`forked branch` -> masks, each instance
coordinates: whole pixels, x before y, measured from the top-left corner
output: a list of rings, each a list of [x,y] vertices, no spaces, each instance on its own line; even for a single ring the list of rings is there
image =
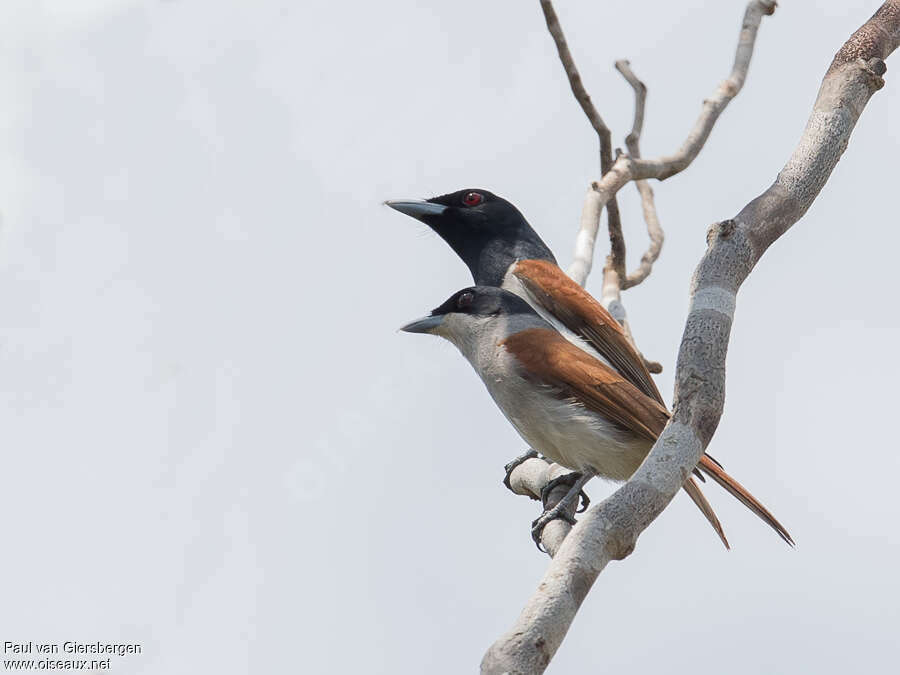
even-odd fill
[[[621,239],[620,247],[612,247],[604,265],[601,298],[601,302],[622,325],[629,338],[636,347],[627,318],[627,313],[621,301],[621,291],[639,284],[647,278],[652,270],[652,266],[660,254],[664,238],[664,234],[658,219],[652,188],[646,180],[634,181],[641,198],[644,219],[647,226],[650,243],[648,249],[642,257],[640,267],[630,275],[624,275],[626,249],[622,232],[616,233],[610,230],[610,240]],[[631,157],[640,158],[639,140],[643,125],[647,88],[631,70],[629,62],[625,60],[620,60],[614,65],[632,87],[635,93],[635,107],[632,129],[626,138],[626,146]],[[662,372],[662,364],[644,359],[648,370],[652,373]]]
[[[676,153],[656,159],[635,158],[625,154],[619,156],[610,170],[589,188],[583,206],[580,228],[576,240],[574,260],[568,271],[570,276],[583,285],[591,270],[596,239],[602,210],[612,197],[629,181],[653,178],[663,180],[687,168],[701,150],[721,113],[742,88],[748,70],[757,33],[762,17],[774,13],[775,0],[751,0],[748,4],[744,15],[734,62],[730,76],[720,84],[712,96],[704,101],[703,110],[685,141]]]

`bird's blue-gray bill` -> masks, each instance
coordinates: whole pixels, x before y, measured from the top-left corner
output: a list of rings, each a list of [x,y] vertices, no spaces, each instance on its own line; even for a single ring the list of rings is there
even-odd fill
[[[444,319],[444,315],[439,315],[437,316],[429,316],[418,319],[407,324],[401,327],[399,330],[410,333],[430,333],[442,323]]]
[[[420,200],[388,200],[383,203],[388,206],[400,212],[415,218],[420,219],[426,216],[437,216],[442,214],[448,207],[441,204],[437,204]]]

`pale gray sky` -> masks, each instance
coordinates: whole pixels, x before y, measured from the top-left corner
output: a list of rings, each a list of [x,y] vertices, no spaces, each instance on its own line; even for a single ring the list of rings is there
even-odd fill
[[[475,671],[484,649],[508,627],[547,565],[528,537],[537,506],[502,489],[502,466],[524,446],[451,345],[395,331],[471,281],[466,269],[442,242],[415,222],[379,205],[385,198],[424,197],[474,185],[490,189],[516,202],[564,263],[569,262],[584,189],[597,172],[596,139],[570,94],[536,2],[373,2],[173,0],[6,0],[0,8],[0,422],[3,463],[0,640],[140,641],[145,654],[113,664],[117,673],[455,673]],[[896,156],[900,155],[900,66],[889,60],[886,87],[873,98],[827,188],[804,219],[768,252],[740,294],[729,358],[728,402],[710,452],[772,509],[798,542],[792,551],[742,506],[712,485],[707,490],[734,548],[726,553],[695,507],[681,496],[641,538],[635,553],[600,576],[548,673],[639,671],[708,674],[887,672],[895,661],[900,609],[895,388],[898,375]],[[665,365],[659,388],[671,399],[673,365],[687,307],[687,286],[711,222],[729,217],[771,182],[798,138],[829,60],[841,43],[880,4],[875,0],[816,4],[787,0],[763,24],[747,84],[689,171],[654,187],[668,240],[652,278],[624,296],[640,348]],[[621,145],[633,111],[631,93],[611,64],[624,56],[650,87],[643,154],[669,153],[683,140],[705,97],[729,71],[744,2],[561,2],[557,7],[588,88]],[[645,245],[637,197],[630,188],[620,198],[633,263]],[[612,488],[597,484],[588,492],[599,499]]]

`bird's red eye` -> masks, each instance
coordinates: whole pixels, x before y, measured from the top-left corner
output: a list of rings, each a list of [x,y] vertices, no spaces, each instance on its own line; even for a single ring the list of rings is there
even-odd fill
[[[457,309],[463,310],[469,307],[473,303],[474,299],[474,294],[471,292],[466,292],[461,294],[458,298],[457,303]]]
[[[466,193],[463,199],[463,203],[467,206],[475,206],[483,202],[483,195],[475,191]]]

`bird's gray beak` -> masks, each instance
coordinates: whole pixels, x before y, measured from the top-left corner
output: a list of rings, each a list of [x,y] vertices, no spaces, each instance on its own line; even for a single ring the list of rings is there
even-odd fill
[[[421,200],[387,200],[384,204],[400,212],[422,221],[426,216],[439,216],[444,213],[448,207],[444,205],[429,202]]]
[[[410,333],[433,333],[435,329],[443,323],[444,319],[444,315],[433,316],[433,315],[418,319],[403,326],[399,330]]]

